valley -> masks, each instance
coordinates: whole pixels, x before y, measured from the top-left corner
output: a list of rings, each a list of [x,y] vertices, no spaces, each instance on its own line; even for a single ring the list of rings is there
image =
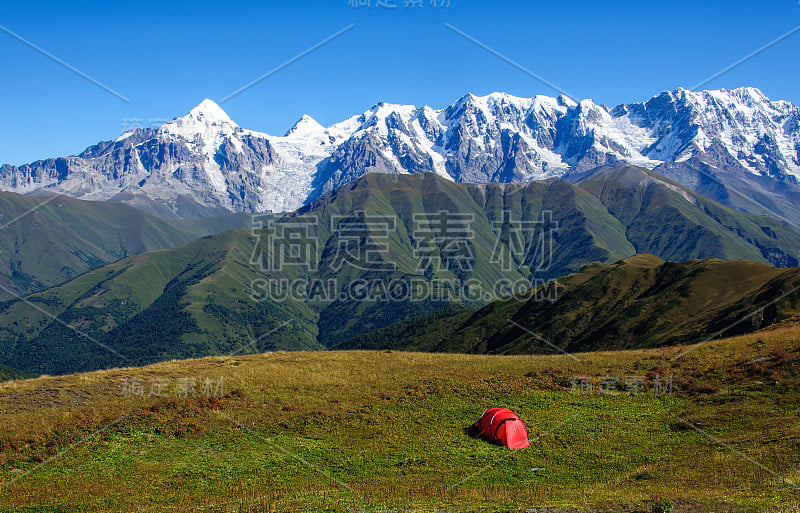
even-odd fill
[[[453,342],[432,341],[408,346],[438,351],[497,352],[532,350],[524,334],[500,326],[515,318],[545,323],[545,334],[574,349],[646,347],[695,341],[791,289],[797,273],[774,268],[796,266],[800,236],[789,224],[767,217],[733,211],[645,169],[624,165],[600,169],[576,185],[558,178],[526,184],[458,184],[429,173],[397,176],[373,173],[323,196],[291,215],[266,214],[250,218],[250,227],[207,236],[182,246],[139,254],[96,268],[52,288],[0,304],[0,363],[27,373],[59,374],[237,352],[326,349],[362,336],[396,323],[458,305],[475,313],[475,326],[453,334]],[[630,307],[612,316],[614,327],[566,335],[561,329],[576,330],[575,317],[605,319],[622,304]],[[690,309],[710,303],[720,306],[661,333],[661,329]],[[539,295],[518,311],[509,296],[533,289]],[[752,264],[702,262],[668,265],[658,259],[682,262],[701,259],[750,260]],[[748,288],[730,289],[744,268],[752,280]],[[779,304],[788,313],[796,310],[797,294],[790,294]],[[781,313],[759,323],[740,325],[751,332],[783,317]],[[418,328],[436,333],[436,322],[421,322]],[[654,254],[606,267],[641,252]],[[620,286],[619,298],[612,302],[608,291]],[[406,342],[391,337],[390,347],[399,348]],[[513,350],[510,340],[520,337],[520,346]],[[730,295],[725,304],[717,294]]]

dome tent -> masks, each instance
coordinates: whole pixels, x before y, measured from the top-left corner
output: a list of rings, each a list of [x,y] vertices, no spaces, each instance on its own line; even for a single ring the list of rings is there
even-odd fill
[[[489,409],[484,412],[479,420],[469,428],[469,432],[475,437],[481,437],[493,443],[500,444],[511,449],[518,449],[530,447],[526,427],[522,421],[511,409],[495,407]]]

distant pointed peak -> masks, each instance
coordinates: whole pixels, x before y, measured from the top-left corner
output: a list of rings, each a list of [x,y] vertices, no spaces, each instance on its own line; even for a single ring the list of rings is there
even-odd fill
[[[413,105],[388,103],[388,102],[381,100],[376,104],[362,114],[362,118],[367,125],[374,124],[391,116],[399,116],[404,119],[406,119],[414,113],[419,108]]]
[[[468,104],[475,104],[478,98],[474,93],[469,92],[456,100],[453,105]]]
[[[296,135],[300,135],[323,132],[325,128],[310,116],[304,113],[299,120],[286,132],[285,136]]]
[[[383,100],[381,100],[371,107],[367,112],[390,112],[396,110],[402,109],[417,108],[413,105],[401,104],[387,102]]]
[[[205,99],[184,116],[176,118],[163,125],[159,128],[159,133],[169,133],[178,135],[191,140],[196,134],[208,132],[210,130],[216,132],[233,133],[241,129],[215,102],[209,99]]]
[[[569,107],[572,106],[576,106],[577,102],[573,99],[565,94],[561,93],[556,99],[558,104],[561,105]]]
[[[226,123],[236,125],[235,123],[219,105],[212,100],[206,98],[199,104],[189,112],[188,117],[191,117],[199,121],[204,121],[213,124],[224,124]]]
[[[466,103],[474,105],[478,105],[485,104],[489,97],[488,95],[482,96],[473,93],[469,92],[461,98],[460,101]]]

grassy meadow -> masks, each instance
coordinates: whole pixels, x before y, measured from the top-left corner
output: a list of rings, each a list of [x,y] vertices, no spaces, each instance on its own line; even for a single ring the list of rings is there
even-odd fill
[[[553,356],[487,356],[366,351],[318,352],[282,352],[232,357],[216,357],[0,383],[0,512],[110,511],[197,511],[220,512],[314,511],[523,511],[564,507],[603,511],[797,511],[800,501],[800,333],[797,318],[756,334],[696,346]],[[531,448],[513,451],[468,437],[463,432],[488,406],[512,407],[527,424]],[[671,376],[674,390],[652,388]],[[591,392],[575,376],[593,378]]]

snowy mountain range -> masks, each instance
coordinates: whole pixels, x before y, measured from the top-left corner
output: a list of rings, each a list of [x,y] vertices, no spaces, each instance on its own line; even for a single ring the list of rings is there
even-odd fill
[[[596,167],[624,162],[654,170],[722,203],[756,213],[767,213],[800,224],[800,108],[786,101],[772,101],[754,87],[733,90],[664,92],[643,103],[624,104],[611,108],[586,100],[576,103],[564,96],[521,98],[498,92],[483,96],[468,94],[444,109],[380,103],[363,113],[326,128],[305,114],[284,136],[273,136],[240,127],[212,100],[205,100],[185,115],[156,128],[128,131],[116,139],[91,146],[79,155],[43,160],[20,166],[3,165],[0,169],[0,189],[27,194],[57,192],[83,199],[120,201],[164,215],[193,217],[228,211],[291,211],[329,191],[370,172],[391,173],[431,172],[457,182],[523,182],[554,177],[577,179]]]

